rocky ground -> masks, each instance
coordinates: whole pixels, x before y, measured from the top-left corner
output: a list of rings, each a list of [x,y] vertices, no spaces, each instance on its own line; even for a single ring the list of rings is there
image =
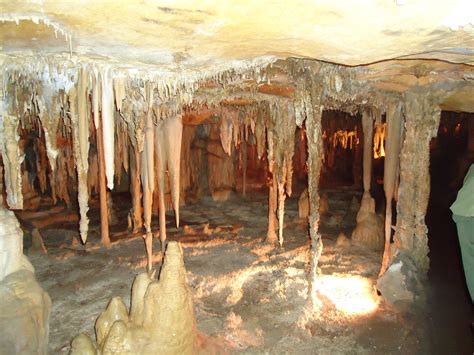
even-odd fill
[[[285,218],[284,243],[283,248],[274,248],[264,243],[267,224],[267,203],[265,194],[252,194],[251,198],[233,196],[229,202],[217,204],[206,198],[198,204],[183,206],[181,213],[181,229],[173,228],[173,216],[169,215],[168,238],[180,241],[184,249],[189,286],[193,294],[198,329],[228,353],[355,354],[430,353],[430,340],[425,335],[424,317],[414,313],[399,314],[382,300],[373,287],[381,258],[381,254],[354,247],[347,243],[335,243],[341,231],[349,237],[354,224],[356,211],[350,206],[354,196],[361,198],[356,192],[328,191],[330,212],[322,217],[321,224],[324,246],[317,283],[319,311],[313,316],[307,310],[307,274],[309,258],[309,246],[307,226],[298,219],[297,198],[287,199]],[[94,322],[112,296],[121,296],[129,304],[131,286],[134,276],[143,271],[146,261],[142,236],[130,236],[126,231],[127,196],[118,196],[114,198],[119,223],[111,228],[112,246],[109,250],[100,247],[100,229],[97,205],[92,204],[90,213],[91,225],[88,244],[84,247],[77,243],[77,225],[72,212],[56,208],[43,215],[27,213],[23,216],[34,223],[46,219],[52,221],[61,214],[63,222],[46,225],[40,229],[49,254],[29,254],[39,281],[52,298],[52,310],[50,326],[50,353],[66,353],[73,337],[83,331],[93,337]],[[155,240],[156,269],[160,267],[160,245]],[[72,218],[63,218],[68,212]]]

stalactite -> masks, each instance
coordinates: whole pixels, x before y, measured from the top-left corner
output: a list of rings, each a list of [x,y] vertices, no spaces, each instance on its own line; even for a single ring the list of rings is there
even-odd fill
[[[105,167],[107,182],[107,186],[110,190],[114,188],[114,178],[115,136],[114,132],[115,128],[114,111],[114,99],[113,84],[110,67],[106,66],[101,73],[101,88],[102,128],[104,149]]]
[[[164,124],[165,134],[165,142],[167,157],[167,164],[169,173],[173,208],[175,212],[175,217],[176,227],[179,227],[180,187],[180,161],[182,141],[182,134],[183,128],[181,116],[179,114],[178,116],[167,119]]]
[[[101,242],[105,247],[109,247],[110,245],[108,217],[107,194],[106,181],[106,166],[104,152],[104,140],[102,122],[104,121],[101,119],[97,119],[98,124],[96,137],[97,141],[98,158],[99,172],[99,190],[101,222]],[[94,111],[94,117],[98,112],[99,111]]]
[[[151,110],[151,105],[150,103],[146,118],[145,137],[144,148],[142,152],[141,163],[141,174],[143,197],[144,224],[146,231],[145,238],[145,242],[147,254],[147,269],[150,273],[152,269],[152,246],[153,238],[151,226],[154,183],[154,129]]]
[[[241,143],[240,153],[241,157],[242,171],[242,194],[245,198],[246,194],[247,176],[247,159],[248,161],[247,152],[247,139],[243,139]]]
[[[362,124],[364,137],[363,156],[363,180],[364,194],[370,194],[371,181],[372,169],[372,156],[373,134],[373,121],[371,113],[368,109],[364,109],[362,115]]]
[[[88,125],[89,121],[87,99],[88,101],[87,78],[85,68],[80,68],[77,89],[73,87],[68,93],[69,99],[69,108],[73,134],[73,149],[77,172],[78,192],[78,197],[80,216],[80,222],[79,229],[82,242],[86,243],[87,239],[88,225],[89,221],[87,214],[89,209],[88,204],[88,188],[87,183],[89,143],[89,129]]]
[[[162,252],[164,250],[166,239],[166,222],[165,193],[166,171],[169,171],[169,178],[173,208],[175,212],[176,225],[179,226],[180,167],[181,145],[183,127],[180,114],[177,116],[168,118],[159,122],[155,129],[155,147],[157,159],[158,186],[159,192],[159,210],[160,232],[160,237],[162,245]]]
[[[278,196],[278,210],[279,230],[278,239],[280,246],[283,244],[283,224],[285,201],[286,195],[291,196],[292,188],[292,183],[294,146],[296,127],[293,104],[288,100],[279,100],[271,105],[270,114],[270,119],[267,126],[268,161],[273,163],[269,167],[270,172],[276,177]]]
[[[402,130],[402,120],[401,103],[390,104],[387,113],[387,132],[385,148],[384,182],[384,188],[386,199],[385,228],[385,239],[384,252],[381,269],[379,275],[383,275],[385,272],[389,264],[391,255],[390,248],[392,225],[392,202],[399,162],[400,148],[400,137]]]
[[[264,102],[260,103],[257,109],[255,121],[255,135],[257,146],[257,154],[259,159],[261,159],[263,155],[265,150],[266,136],[266,123],[268,119],[268,103]]]

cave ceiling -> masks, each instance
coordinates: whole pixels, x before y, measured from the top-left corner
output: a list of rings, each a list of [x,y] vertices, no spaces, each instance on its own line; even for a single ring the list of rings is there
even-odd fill
[[[474,63],[474,2],[470,0],[391,0],[245,1],[194,1],[190,0],[130,1],[12,1],[1,2],[0,27],[0,62],[10,68],[13,61],[18,68],[40,63],[36,58],[48,58],[74,66],[80,63],[91,63],[127,70],[127,75],[138,70],[142,78],[177,77],[193,80],[210,77],[234,68],[243,73],[249,67],[263,67],[280,59],[293,58],[313,59],[350,68],[357,67],[362,69],[353,77],[363,83],[370,83],[375,90],[398,93],[418,87],[442,90],[444,85],[453,93],[440,105],[446,109],[474,111],[474,89],[465,82],[472,83]],[[260,87],[259,91],[264,94],[275,89]],[[459,83],[459,89],[452,89],[452,81]]]
[[[3,53],[7,55],[21,55],[37,53],[59,53],[72,51],[78,55],[104,58],[129,64],[140,63],[159,65],[164,68],[181,70],[212,66],[224,62],[246,60],[262,57],[304,57],[353,66],[397,58],[422,58],[439,59],[457,63],[474,64],[474,4],[468,0],[447,1],[437,0],[385,0],[251,1],[194,1],[190,0],[158,1],[13,1],[2,1],[1,8],[0,39]]]

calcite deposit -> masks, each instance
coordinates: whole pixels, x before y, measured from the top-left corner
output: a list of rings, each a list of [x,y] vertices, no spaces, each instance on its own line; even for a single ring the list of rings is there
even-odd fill
[[[41,287],[36,280],[33,267],[23,252],[23,233],[17,220],[13,213],[0,206],[0,245],[0,326],[2,330],[0,334],[0,354],[48,354],[49,320],[51,309],[51,301],[49,296]]]
[[[318,272],[325,234],[320,228],[321,217],[329,216],[331,233],[349,235],[353,226],[344,230],[344,215],[332,215],[328,194],[340,191],[353,194],[349,214],[358,211],[351,243],[341,236],[339,246],[381,251],[379,277],[390,269],[395,255],[404,255],[413,273],[426,274],[429,265],[426,214],[430,192],[430,143],[438,132],[441,111],[474,112],[474,8],[470,1],[390,0],[352,1],[211,1],[73,2],[13,0],[0,4],[0,78],[0,203],[13,210],[38,210],[46,204],[63,205],[73,216],[83,248],[112,248],[124,238],[143,238],[147,274],[135,279],[130,310],[118,299],[113,299],[98,321],[96,345],[81,335],[72,344],[72,352],[187,352],[193,350],[193,321],[189,293],[185,288],[179,248],[168,241],[178,237],[182,207],[211,197],[213,203],[226,203],[241,194],[244,199],[264,192],[266,201],[259,207],[268,216],[262,237],[271,251],[284,250],[292,220],[293,192],[299,196],[298,214],[309,237],[307,308],[312,315],[318,310]],[[4,276],[22,266],[22,249],[13,233],[0,242]],[[127,231],[117,232],[123,221],[113,213],[123,206],[112,203],[112,194],[127,196]],[[153,280],[154,265],[168,250],[159,283]],[[192,341],[168,338],[173,330],[189,333]],[[160,297],[177,299],[176,310],[156,301]],[[182,312],[183,319],[171,320],[169,312]],[[472,124],[467,139],[473,152]],[[470,162],[471,152],[463,156],[463,167]],[[207,226],[203,235],[213,234],[214,226]],[[210,223],[224,224],[223,220],[209,217]],[[0,227],[7,231],[11,227],[0,219]],[[90,241],[100,233],[100,246]],[[376,205],[384,210],[383,216],[376,213]],[[159,242],[161,255],[153,252]],[[35,239],[41,251],[47,248]]]
[[[87,354],[150,354],[154,353],[165,354],[194,354],[198,349],[196,320],[195,320],[191,293],[187,285],[186,274],[181,246],[176,242],[168,242],[163,265],[158,280],[146,273],[137,275],[132,286],[132,293],[130,309],[126,307],[120,297],[113,298],[109,303],[106,309],[98,318],[95,324],[96,338],[96,345],[86,334],[81,334],[72,339],[70,355]]]

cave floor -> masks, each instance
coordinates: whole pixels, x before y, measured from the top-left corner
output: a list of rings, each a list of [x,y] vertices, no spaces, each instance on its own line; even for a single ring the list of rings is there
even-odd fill
[[[168,238],[180,241],[183,247],[189,286],[193,296],[198,329],[225,353],[290,353],[294,354],[401,353],[429,353],[430,341],[426,336],[424,317],[414,314],[398,314],[374,293],[373,284],[379,269],[381,254],[349,246],[336,246],[336,238],[341,231],[349,236],[354,224],[355,212],[350,210],[352,196],[361,196],[355,192],[328,191],[330,210],[329,214],[322,217],[320,230],[323,237],[323,253],[320,260],[318,285],[319,313],[310,317],[306,309],[309,244],[306,224],[298,219],[297,198],[287,198],[283,247],[274,248],[264,243],[267,225],[267,203],[265,194],[252,193],[250,197],[233,196],[228,202],[216,203],[209,199],[203,199],[197,204],[183,206],[181,210],[181,228],[177,229],[172,226],[173,214],[168,216]],[[115,206],[121,206],[117,213],[119,223],[111,228],[112,247],[108,249],[100,247],[100,228],[97,202],[91,204],[89,241],[85,247],[77,243],[78,233],[74,213],[57,207],[42,207],[42,215],[28,212],[23,217],[35,222],[47,219],[51,221],[61,215],[62,222],[47,225],[40,229],[49,254],[34,254],[28,255],[36,269],[36,277],[52,298],[52,312],[50,322],[50,353],[63,353],[69,350],[70,342],[75,335],[84,332],[94,338],[94,322],[113,296],[120,296],[128,306],[133,278],[144,270],[146,262],[143,239],[126,232],[126,216],[129,206],[128,197],[117,195],[114,199]],[[154,243],[157,270],[160,266],[160,246],[157,238]],[[153,224],[158,224],[156,215]]]

